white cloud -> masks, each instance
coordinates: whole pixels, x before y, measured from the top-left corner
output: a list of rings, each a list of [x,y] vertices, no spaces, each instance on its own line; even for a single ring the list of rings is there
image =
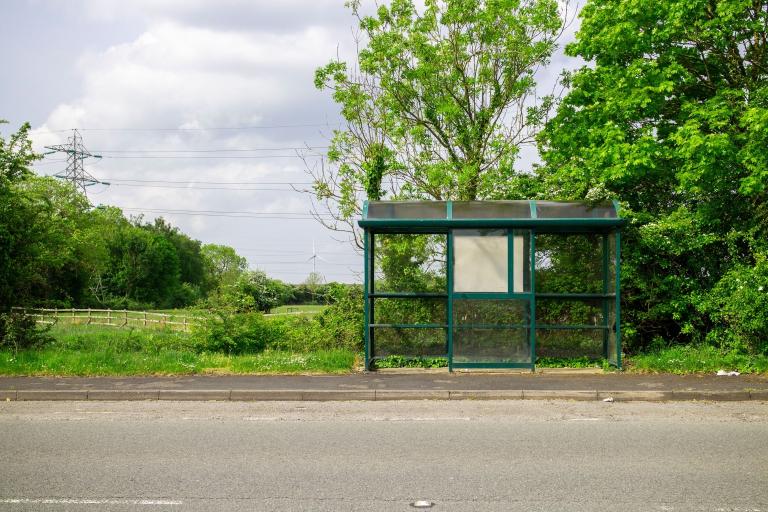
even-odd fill
[[[235,190],[206,190],[173,183],[153,183],[157,188],[135,187],[143,183],[123,180],[206,181],[213,182],[308,181],[303,164],[292,150],[247,153],[251,158],[203,158],[220,154],[194,153],[174,154],[175,158],[156,158],[169,153],[142,153],[155,158],[117,158],[139,154],[115,152],[297,147],[327,144],[331,127],[285,125],[337,123],[339,110],[326,93],[314,89],[313,71],[338,54],[347,59],[353,44],[350,28],[355,22],[341,0],[220,0],[81,0],[90,18],[118,23],[129,18],[142,21],[143,31],[126,42],[117,42],[102,51],[83,51],[77,65],[82,77],[82,92],[76,98],[52,107],[46,121],[33,133],[37,146],[66,142],[69,128],[80,126],[87,148],[104,153],[104,159],[90,164],[90,173],[113,182],[112,186],[91,189],[91,202],[151,209],[278,212],[309,212],[310,198],[279,186],[242,186]],[[253,265],[261,266],[277,277],[293,281],[301,280],[311,269],[311,263],[297,264],[310,256],[313,240],[322,252],[335,253],[335,263],[348,263],[356,272],[363,264],[350,246],[333,241],[341,235],[331,233],[312,220],[233,219],[228,217],[190,216],[169,213],[162,215],[202,242],[224,243],[242,249]],[[557,53],[551,67],[538,75],[544,89],[549,89],[563,65],[574,63]],[[354,274],[343,265],[323,267],[329,279],[351,278]],[[282,126],[270,129],[226,130],[220,128],[257,125]],[[52,163],[38,168],[46,173],[56,172],[62,164]],[[529,165],[537,156],[530,148],[523,155]],[[172,130],[110,130],[117,128],[168,128]],[[572,40],[574,25],[562,42]],[[260,158],[272,154],[288,158]],[[274,257],[278,251],[292,256]],[[147,211],[148,218],[159,214]]]
[[[93,187],[90,195],[92,202],[151,209],[278,212],[310,212],[309,198],[280,186],[243,185],[239,190],[185,189],[183,184],[153,183],[157,188],[135,187],[143,183],[120,180],[208,181],[212,182],[307,181],[303,164],[291,149],[248,153],[140,153],[154,158],[116,158],[140,155],[116,151],[152,151],[298,147],[328,143],[319,133],[320,127],[226,130],[220,128],[261,125],[278,126],[321,123],[336,117],[336,108],[325,94],[313,89],[313,71],[335,54],[338,36],[326,27],[306,26],[286,33],[213,30],[165,20],[151,25],[132,42],[112,46],[104,51],[83,55],[79,64],[83,77],[83,92],[77,99],[57,106],[34,134],[38,146],[64,142],[70,133],[54,131],[80,126],[86,147],[105,156],[88,167],[94,176],[113,181],[111,188]],[[303,251],[310,255],[313,239],[322,247],[333,247],[342,261],[356,267],[359,259],[349,245],[335,243],[328,232],[313,220],[239,219],[224,217],[197,217],[170,213],[162,215],[203,242],[214,242],[263,251]],[[296,282],[311,270],[310,264],[281,263],[262,264],[272,275]],[[341,265],[327,267],[328,279],[351,278],[353,274]],[[152,128],[202,128],[195,130],[112,130],[133,127]],[[246,254],[258,266],[265,258],[259,252]],[[55,172],[56,165],[40,169]],[[253,158],[207,158],[245,156]],[[282,189],[267,191],[248,188]],[[148,210],[147,217],[159,215]]]

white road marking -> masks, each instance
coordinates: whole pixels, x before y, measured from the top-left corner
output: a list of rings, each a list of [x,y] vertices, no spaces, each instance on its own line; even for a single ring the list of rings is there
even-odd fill
[[[169,506],[182,505],[183,501],[176,500],[131,499],[88,499],[66,498],[9,498],[7,499],[0,499],[0,504],[61,504],[110,505],[144,505]]]

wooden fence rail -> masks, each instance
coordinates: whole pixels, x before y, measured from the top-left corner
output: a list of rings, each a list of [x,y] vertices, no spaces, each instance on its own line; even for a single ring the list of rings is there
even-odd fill
[[[96,325],[120,327],[168,328],[189,332],[192,327],[201,322],[205,318],[195,316],[128,310],[95,309],[91,308],[84,309],[70,308],[66,309],[58,308],[29,308],[13,307],[14,311],[22,312],[34,318],[38,324],[53,324],[64,323],[72,325]]]

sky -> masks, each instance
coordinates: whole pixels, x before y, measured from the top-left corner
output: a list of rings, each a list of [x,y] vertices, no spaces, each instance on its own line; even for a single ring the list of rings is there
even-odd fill
[[[344,234],[330,231],[309,215],[312,210],[311,194],[300,192],[311,187],[307,167],[319,163],[334,129],[341,126],[340,112],[327,91],[318,91],[313,84],[314,70],[338,56],[351,61],[355,21],[340,0],[6,0],[0,20],[0,50],[5,76],[0,82],[0,118],[11,122],[0,129],[5,136],[26,121],[31,122],[34,147],[41,152],[48,145],[65,143],[77,127],[87,150],[103,158],[86,160],[86,170],[97,179],[111,183],[87,188],[91,203],[122,207],[127,215],[143,215],[148,221],[160,215],[200,242],[230,245],[248,259],[249,266],[288,282],[302,282],[314,268],[328,281],[361,282],[362,258]],[[543,90],[549,90],[562,69],[582,65],[559,50],[538,78]],[[39,174],[52,175],[64,170],[63,155],[51,154],[34,167]],[[520,168],[529,167],[536,159],[535,149],[522,152]],[[560,40],[563,45],[573,38],[575,23]]]

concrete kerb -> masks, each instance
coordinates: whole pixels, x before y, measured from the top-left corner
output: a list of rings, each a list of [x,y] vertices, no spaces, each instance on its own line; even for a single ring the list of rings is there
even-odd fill
[[[146,390],[142,389],[122,390],[0,390],[0,401],[114,401],[159,400],[192,401],[383,401],[406,400],[536,400],[621,401],[736,401],[759,400],[768,401],[768,390],[720,391],[692,390],[651,391],[643,390],[634,391],[620,390],[611,391],[597,390],[413,390],[387,389],[349,390],[297,390],[285,389],[263,390],[235,389],[211,390]]]

